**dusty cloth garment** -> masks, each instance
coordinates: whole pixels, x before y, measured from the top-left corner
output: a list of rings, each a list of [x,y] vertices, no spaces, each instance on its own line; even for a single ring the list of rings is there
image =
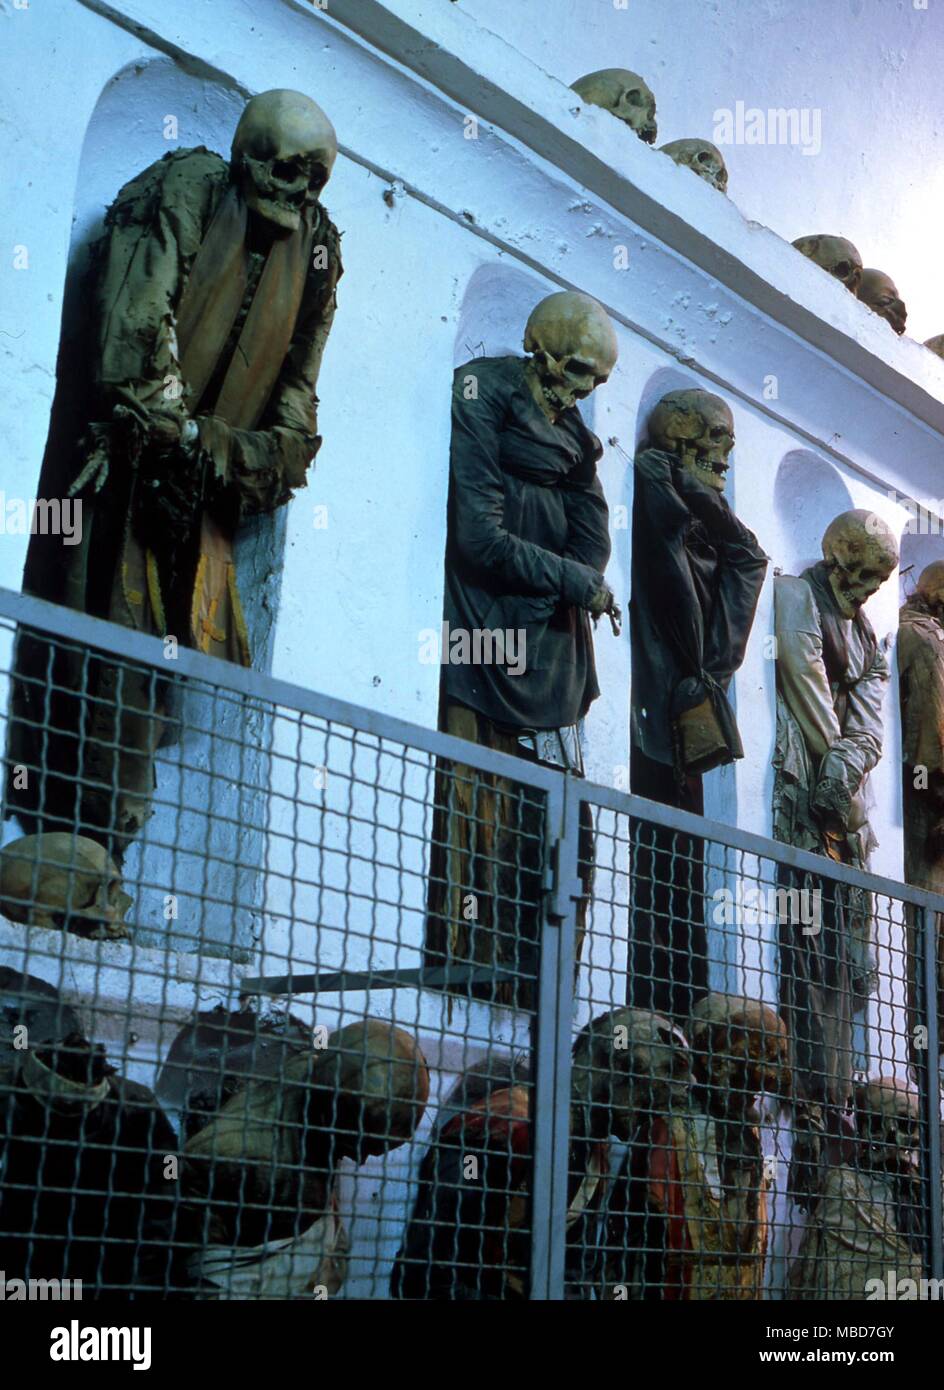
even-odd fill
[[[320,205],[305,213],[300,229],[259,249],[246,210],[222,157],[200,148],[173,152],[124,186],[110,209],[85,282],[69,286],[55,400],[40,488],[44,497],[62,497],[90,459],[108,464],[103,491],[82,494],[82,543],[66,548],[57,537],[36,535],[31,542],[23,581],[28,592],[149,633],[168,634],[205,652],[249,665],[248,637],[239,601],[233,555],[235,533],[242,522],[283,505],[301,485],[318,447],[315,382],[335,306],[335,288],[341,272],[338,233]],[[86,671],[82,652],[54,660],[54,679],[66,692],[52,698],[51,721],[57,732],[49,741],[21,721],[15,726],[14,761],[39,768],[42,755],[55,775],[43,781],[43,828],[75,823],[77,811],[86,833],[111,832],[114,854],[138,831],[153,789],[153,753],[163,730],[167,690],[134,668],[119,675],[104,661]],[[27,639],[20,645],[16,702],[22,721],[43,722],[48,645]],[[160,409],[197,422],[198,438],[191,446],[159,446],[146,436],[147,410]],[[13,805],[26,829],[38,829],[38,775],[24,788],[11,787]],[[85,744],[80,767],[77,737],[81,730]],[[114,686],[124,684],[119,715]]]
[[[522,1085],[496,1091],[447,1122],[425,1154],[419,1170],[419,1194],[391,1275],[391,1295],[401,1299],[466,1300],[527,1300],[530,1239],[528,1195],[531,1171],[531,1128],[528,1091]],[[592,1232],[608,1183],[608,1145],[604,1143],[572,1144],[567,1222],[567,1297],[580,1297],[587,1250],[595,1245]],[[476,1176],[469,1178],[463,1165],[469,1156],[477,1159]]]
[[[833,599],[824,562],[796,577],[782,576],[775,581],[777,653],[777,736],[774,763],[774,838],[857,867],[865,867],[874,840],[867,816],[867,781],[882,752],[882,704],[890,671],[865,615],[845,620]],[[789,1031],[798,1096],[844,1110],[850,1101],[853,1069],[852,1024],[874,986],[875,971],[871,948],[872,908],[870,895],[781,868],[778,884],[818,895],[819,932],[806,931],[785,917],[779,923],[780,1012]],[[847,829],[829,829],[841,821]]]
[[[830,1169],[820,1202],[809,1221],[797,1259],[791,1268],[789,1278],[790,1298],[801,1301],[867,1300],[869,1280],[879,1280],[885,1288],[890,1278],[920,1280],[924,1273],[919,1255],[899,1229],[897,1204],[891,1184],[876,1175],[843,1164]]]
[[[552,425],[534,400],[525,376],[525,358],[478,358],[458,368],[454,376],[444,617],[451,633],[520,632],[525,636],[524,671],[512,675],[510,663],[468,660],[444,666],[446,699],[465,705],[508,729],[553,730],[577,724],[598,694],[587,602],[600,585],[609,554],[608,510],[595,468],[603,449],[573,407]]]
[[[219,1300],[311,1299],[316,1289],[321,1297],[332,1296],[340,1291],[346,1277],[350,1243],[346,1230],[338,1218],[336,1197],[331,1210],[297,1237],[267,1242],[255,1248],[240,1246],[211,1246],[192,1254],[186,1265],[197,1296]]]
[[[164,1159],[178,1150],[173,1130],[148,1088],[112,1075],[85,1088],[31,1066],[32,1052],[24,1052],[0,1063],[0,1266],[8,1278],[81,1280],[83,1300],[117,1295],[123,1299],[161,1296],[178,1283],[173,1248],[175,1185],[164,1178]]]
[[[184,1149],[180,1180],[181,1191],[188,1204],[197,1243],[223,1247],[238,1246],[251,1250],[272,1241],[295,1240],[327,1211],[330,1203],[329,1138],[311,1108],[316,1094],[312,1087],[314,1053],[307,1051],[284,1060],[278,1075],[270,1080],[256,1080],[234,1094],[211,1121],[191,1136]]]
[[[944,892],[944,629],[917,592],[901,607],[897,654],[902,731],[904,841],[905,845],[905,881],[932,892]],[[909,1038],[915,1063],[922,1059],[914,1044],[916,1027],[921,1023],[917,969],[918,925],[914,909],[906,905],[906,932],[908,967]],[[937,1003],[939,1021],[944,1019],[944,919],[936,913]]]
[[[440,759],[436,770],[424,962],[430,967],[466,963],[512,971],[512,979],[449,987],[455,992],[533,1008],[543,903],[544,823],[542,794],[467,765]],[[517,731],[505,729],[465,706],[450,702],[445,708],[445,732],[528,761],[543,761],[530,752]],[[579,872],[584,891],[577,904],[576,960],[580,958],[593,873],[593,825],[589,805],[582,802],[580,815]]]
[[[630,608],[633,664],[632,741],[650,760],[678,767],[677,716],[709,699],[728,747],[727,762],[744,754],[727,691],[734,674],[742,664],[768,562],[754,535],[741,523],[723,496],[689,476],[669,453],[647,448],[636,455],[633,515],[633,594]]]
[[[767,1190],[759,1131],[751,1125],[727,1124],[699,1110],[653,1119],[642,1142],[630,1154],[631,1168],[620,1175],[608,1229],[607,1297],[612,1297],[613,1283],[625,1284],[630,1298],[648,1301],[734,1301],[762,1299],[768,1235]]]

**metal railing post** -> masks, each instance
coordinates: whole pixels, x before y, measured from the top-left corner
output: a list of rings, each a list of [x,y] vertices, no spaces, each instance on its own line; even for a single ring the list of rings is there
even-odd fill
[[[562,1300],[564,1296],[571,1081],[571,1042],[574,996],[574,962],[576,927],[576,903],[583,891],[579,878],[579,783],[563,773],[547,795],[545,815],[546,878],[538,970],[537,1006],[532,1028],[532,1054],[535,1064],[533,1099],[533,1175],[531,1199],[531,1240],[530,1299]]]
[[[917,957],[919,988],[918,997],[922,1004],[927,1035],[922,1064],[917,1068],[922,1116],[926,1124],[928,1139],[924,1177],[927,1186],[929,1235],[928,1270],[930,1279],[944,1278],[944,1232],[942,1228],[942,1180],[939,1075],[939,1035],[937,969],[936,913],[927,905],[914,911],[920,925],[920,942]]]

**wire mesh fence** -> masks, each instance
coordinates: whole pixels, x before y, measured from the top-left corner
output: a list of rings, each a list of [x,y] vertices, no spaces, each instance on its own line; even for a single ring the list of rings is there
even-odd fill
[[[935,897],[564,773],[536,759],[402,723],[20,595],[0,593],[0,707],[5,713],[5,845],[0,854],[0,1263],[8,1298],[36,1282],[48,1297],[693,1300],[854,1299],[942,1278],[936,915]]]

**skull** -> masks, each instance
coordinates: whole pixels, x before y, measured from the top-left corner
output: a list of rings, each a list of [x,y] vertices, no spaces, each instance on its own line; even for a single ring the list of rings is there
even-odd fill
[[[935,561],[924,568],[921,573],[916,586],[919,595],[938,619],[938,621],[944,621],[944,561]]]
[[[330,1115],[338,1133],[337,1157],[350,1156],[357,1164],[409,1141],[423,1116],[429,1093],[429,1075],[424,1055],[411,1035],[383,1021],[370,1018],[339,1030],[329,1037],[326,1049],[318,1053],[311,1083],[318,1089],[329,1093]]]
[[[572,88],[586,102],[603,108],[631,127],[645,143],[654,144],[657,136],[656,103],[654,95],[642,77],[632,71],[616,68],[601,70],[585,75],[572,84]]]
[[[263,219],[288,232],[299,228],[303,211],[316,204],[332,170],[338,149],[334,128],[321,108],[307,96],[292,90],[276,89],[256,95],[247,104],[237,126],[232,145],[231,169],[249,208]]]
[[[859,252],[851,242],[843,238],[829,235],[813,235],[799,238],[792,243],[795,248],[841,282],[854,294],[858,293],[862,275],[863,264]]]
[[[0,907],[11,920],[33,926],[67,930],[94,939],[128,938],[130,934],[122,921],[133,901],[124,891],[118,869],[101,844],[88,838],[60,832],[20,838],[0,850]]]
[[[919,1100],[916,1092],[904,1082],[892,1077],[883,1077],[858,1085],[855,1092],[856,1127],[868,1159],[868,1166],[874,1170],[884,1170],[894,1174],[913,1174],[920,1170],[921,1137]]]
[[[880,588],[896,567],[899,559],[897,541],[891,529],[876,515],[866,510],[858,509],[842,513],[829,524],[822,540],[822,551],[830,570],[829,581],[841,614],[847,618],[855,617],[865,602]]]
[[[638,1121],[647,1112],[664,1113],[685,1104],[691,1082],[689,1047],[681,1031],[662,1016],[643,1010],[623,1007],[595,1019],[578,1035],[573,1052],[572,1097],[574,1106],[583,1113],[586,1135],[602,1139],[610,1134],[624,1141],[630,1139]]]
[[[693,1010],[690,1030],[695,1080],[708,1091],[710,1108],[717,1113],[744,1115],[753,1105],[756,1097],[763,1092],[781,1096],[789,1096],[791,1087],[787,1029],[775,1011],[758,1001],[722,993],[711,993],[700,1001]]]
[[[689,168],[719,191],[726,194],[728,183],[728,173],[721,151],[712,143],[701,139],[687,138],[669,142],[661,147],[661,152],[666,153],[676,164]]]
[[[907,310],[894,283],[887,274],[872,268],[867,268],[863,270],[857,297],[877,314],[885,319],[899,336],[904,333],[907,319]]]
[[[927,339],[924,345],[938,356],[944,358],[944,333]]]
[[[525,329],[524,348],[532,357],[531,365],[544,400],[551,413],[555,414],[572,407],[608,379],[618,356],[617,340],[608,316],[598,302],[585,294],[574,292],[560,292],[548,296],[539,302],[530,315]]]
[[[735,441],[733,415],[722,398],[700,389],[685,389],[668,393],[656,405],[648,418],[648,434],[650,445],[678,457],[683,468],[704,484],[723,493],[729,466],[729,457]]]

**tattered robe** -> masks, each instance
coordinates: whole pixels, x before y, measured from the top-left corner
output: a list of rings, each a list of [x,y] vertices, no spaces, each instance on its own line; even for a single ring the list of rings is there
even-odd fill
[[[110,209],[84,285],[69,287],[56,395],[40,491],[61,498],[91,458],[108,464],[104,490],[83,492],[82,543],[69,549],[50,536],[33,537],[23,580],[27,591],[141,631],[172,636],[181,644],[249,665],[248,635],[240,604],[233,558],[235,532],[245,520],[283,505],[301,485],[318,447],[315,385],[341,273],[338,233],[319,204],[304,211],[301,229],[254,250],[249,213],[222,157],[200,148],[169,154],[124,186]],[[64,775],[46,778],[39,807],[37,775],[26,789],[12,787],[12,803],[27,830],[76,821],[76,775],[80,778],[79,817],[86,832],[103,832],[118,853],[146,817],[153,784],[152,754],[161,735],[166,693],[147,674],[77,657],[57,659],[54,678],[68,690],[88,692],[91,702],[53,696],[52,719],[59,733],[46,747],[27,724],[41,722],[47,693],[42,684],[49,649],[41,643],[22,647],[18,669],[40,683],[18,682],[14,761]],[[169,449],[149,443],[142,425],[148,409],[168,410],[199,425],[196,445]],[[84,711],[84,746],[80,768],[75,743]]]
[[[789,1275],[790,1298],[801,1301],[865,1301],[874,1290],[871,1281],[878,1280],[886,1291],[892,1278],[899,1283],[904,1279],[920,1280],[924,1274],[920,1257],[898,1226],[895,1195],[890,1184],[876,1174],[860,1171],[845,1164],[829,1170],[821,1199],[808,1223],[801,1247]]]
[[[525,358],[478,358],[457,369],[454,375],[444,618],[448,634],[515,633],[518,664],[505,660],[450,660],[453,648],[444,649],[440,727],[456,736],[517,756],[582,772],[577,726],[598,694],[587,602],[598,587],[610,553],[608,509],[595,469],[603,448],[573,407],[552,424],[533,398],[525,373]],[[430,965],[465,962],[517,971],[518,979],[473,986],[473,991],[506,1003],[528,1004],[532,998],[542,892],[542,800],[503,780],[442,759],[436,774],[426,958]],[[588,892],[592,865],[592,824],[587,810],[582,818],[581,875]],[[579,903],[578,952],[587,903]]]
[[[781,576],[775,582],[777,657],[777,725],[773,811],[773,838],[856,867],[864,867],[875,840],[868,820],[867,779],[882,753],[882,706],[890,670],[865,615],[844,619],[832,597],[826,564],[820,562],[799,577]],[[844,1111],[852,1095],[852,1016],[863,1008],[875,981],[871,942],[872,909],[869,895],[783,872],[781,883],[819,894],[820,931],[803,931],[800,921],[780,921],[780,1011],[791,1037],[792,1064],[800,1096]],[[840,808],[846,829],[831,829],[821,807]]]
[[[910,884],[933,892],[944,892],[944,628],[917,592],[901,607],[897,652],[902,731],[905,880]],[[906,905],[908,971],[909,1036],[913,1047],[920,1022],[917,960],[920,940],[914,909]],[[937,1006],[939,1020],[944,1020],[944,934],[941,914],[936,914]],[[920,1061],[920,1048],[914,1059]]]
[[[741,523],[723,496],[688,474],[671,454],[646,448],[635,457],[634,476],[631,630],[633,672],[632,683],[630,788],[635,794],[697,814],[703,813],[701,772],[744,755],[734,714],[726,692],[743,661],[768,560],[752,532]],[[634,822],[631,831],[631,873],[633,886],[627,1002],[637,1007],[650,1008],[684,1022],[698,998],[707,992],[707,946],[704,921],[702,841],[643,822]],[[712,708],[720,744],[700,765],[685,766],[679,720],[706,703]]]

